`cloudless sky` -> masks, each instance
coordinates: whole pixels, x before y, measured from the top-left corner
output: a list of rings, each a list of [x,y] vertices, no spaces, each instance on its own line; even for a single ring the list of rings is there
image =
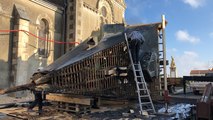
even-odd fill
[[[213,0],[126,0],[127,7],[125,17],[127,24],[151,23],[156,22],[161,22],[161,15],[164,14],[168,23],[166,29],[166,38],[167,54],[167,58],[170,62],[172,55],[175,59],[176,65],[177,66],[178,76],[188,75],[192,69],[207,69],[213,66],[213,6]]]

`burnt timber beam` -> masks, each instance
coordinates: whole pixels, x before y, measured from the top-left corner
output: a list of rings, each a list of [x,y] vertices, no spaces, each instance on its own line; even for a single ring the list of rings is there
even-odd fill
[[[72,96],[64,94],[58,94],[50,93],[52,94],[48,94],[47,93],[46,98],[48,101],[59,102],[70,103],[75,104],[88,105],[88,106],[92,105],[93,99],[94,98],[90,98],[81,96]]]

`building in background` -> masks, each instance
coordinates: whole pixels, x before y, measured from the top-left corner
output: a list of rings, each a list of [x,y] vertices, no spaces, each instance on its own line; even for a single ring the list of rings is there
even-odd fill
[[[90,36],[96,36],[97,40],[101,35],[101,31],[103,24],[124,23],[124,14],[126,7],[124,0],[0,0],[0,30],[23,30],[28,31],[33,34],[42,38],[66,42],[80,42],[84,40]],[[41,40],[25,32],[0,32],[0,67],[1,65],[0,74],[0,89],[5,88],[12,86],[24,84],[28,82],[32,74],[39,68],[44,67],[50,64],[55,60],[66,52],[73,48],[76,45],[66,44],[67,45],[58,44]]]
[[[171,57],[170,70],[170,74],[168,78],[167,79],[168,88],[171,93],[175,92],[175,90],[176,92],[175,87],[179,87],[182,86],[182,77],[178,77],[177,72],[177,70],[174,57]]]
[[[207,69],[209,70],[191,70],[190,72],[190,76],[204,76],[208,73],[213,73],[213,70],[211,69]]]
[[[177,77],[177,73],[175,61],[173,57],[171,57],[170,70],[170,78],[176,78]]]
[[[189,85],[187,85],[191,88],[192,88],[194,94],[198,94],[203,93],[205,88],[207,84],[212,83],[213,85],[213,80],[208,78],[208,77],[212,77],[213,75],[213,68],[211,68],[207,70],[191,70],[190,73],[191,78],[196,79],[194,80],[189,81]]]

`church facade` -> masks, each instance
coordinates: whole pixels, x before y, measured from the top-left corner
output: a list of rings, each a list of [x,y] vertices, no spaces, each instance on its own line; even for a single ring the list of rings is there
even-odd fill
[[[124,0],[0,0],[0,65],[1,66],[0,73],[0,89],[10,87],[8,86],[20,85],[29,82],[31,75],[41,67],[44,67],[50,64],[59,57],[72,48],[78,44],[58,44],[54,42],[49,41],[49,42],[43,39],[53,40],[61,42],[81,42],[90,36],[94,36],[98,39],[101,35],[102,26],[107,23],[107,24],[124,23],[124,14],[126,7]],[[17,30],[15,31],[8,31],[10,30]]]
[[[102,26],[105,24],[107,24],[124,23],[124,14],[126,7],[124,0],[69,0],[67,8],[67,33],[66,37],[68,41],[72,42],[75,41],[80,42],[86,39],[90,36],[96,36],[97,38],[101,36]],[[66,46],[67,50],[72,49],[72,45]]]

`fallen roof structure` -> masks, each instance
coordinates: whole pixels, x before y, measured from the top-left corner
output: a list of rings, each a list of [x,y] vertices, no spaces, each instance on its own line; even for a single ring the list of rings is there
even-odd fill
[[[80,94],[81,95],[104,96],[124,97],[126,98],[135,96],[135,85],[134,78],[131,71],[128,53],[124,36],[124,33],[136,30],[142,33],[145,38],[145,42],[140,50],[140,60],[146,80],[149,81],[158,80],[159,75],[160,71],[159,66],[159,36],[162,25],[161,23],[152,23],[154,24],[149,24],[133,26],[128,26],[121,32],[103,37],[97,45],[94,45],[92,38],[87,39],[75,48],[68,52],[51,64],[40,71],[35,73],[32,77],[31,80],[35,82],[35,84],[30,83],[25,85],[18,86],[1,91],[1,93],[6,93],[13,92],[21,90],[31,89],[34,87],[50,92],[57,93]]]

